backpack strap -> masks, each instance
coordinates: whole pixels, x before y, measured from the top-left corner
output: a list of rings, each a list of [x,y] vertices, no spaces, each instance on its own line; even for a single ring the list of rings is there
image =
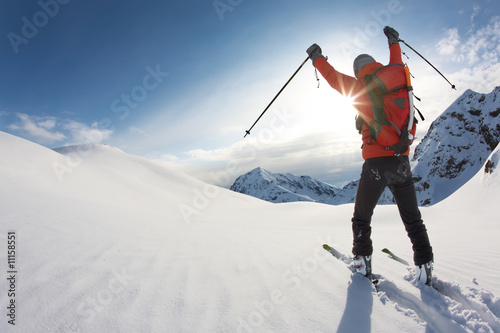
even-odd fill
[[[411,84],[411,76],[408,65],[405,65],[404,70],[405,70],[407,91],[408,92],[409,106],[409,122],[407,127],[407,131],[408,137],[409,142],[412,142],[414,138],[412,132],[413,125],[414,121],[414,113],[415,111],[413,97],[413,88]]]
[[[385,114],[384,109],[382,95],[383,92],[379,90],[379,85],[377,81],[381,82],[375,75],[378,70],[376,70],[373,74],[364,76],[364,80],[372,109],[373,113],[373,120],[366,124],[376,133],[380,133],[380,126],[387,123],[387,118]]]
[[[362,141],[365,143],[370,143],[376,140],[376,134],[373,129],[363,118],[360,114],[357,114],[355,118],[356,124],[356,130],[357,128],[359,134],[362,135]]]

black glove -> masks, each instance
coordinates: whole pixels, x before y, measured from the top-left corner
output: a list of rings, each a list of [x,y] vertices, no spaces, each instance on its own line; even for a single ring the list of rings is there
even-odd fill
[[[321,49],[317,44],[313,44],[306,51],[310,58],[314,66],[314,63],[316,59],[321,57],[327,59],[322,55],[322,51]]]
[[[399,33],[394,29],[392,27],[386,26],[383,31],[385,32],[383,33],[387,36],[389,45],[390,46],[393,44],[399,43]]]

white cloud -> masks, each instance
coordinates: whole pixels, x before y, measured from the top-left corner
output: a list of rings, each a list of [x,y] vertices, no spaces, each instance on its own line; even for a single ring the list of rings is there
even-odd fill
[[[359,176],[359,165],[362,161],[359,139],[354,141],[352,136],[340,137],[333,131],[317,132],[307,132],[301,135],[282,137],[277,132],[275,137],[269,136],[261,136],[260,133],[269,133],[265,128],[262,132],[256,131],[252,135],[229,146],[209,150],[201,149],[190,150],[186,154],[190,158],[178,161],[179,169],[207,182],[226,187],[230,186],[236,177],[257,167],[262,167],[271,171],[285,173],[289,172],[298,175],[308,175],[332,183],[348,180],[355,179]],[[356,136],[356,131],[352,129],[352,133]]]
[[[479,64],[473,67],[465,67],[451,76],[452,81],[458,86],[471,89],[481,93],[490,93],[496,86],[500,85],[500,62],[495,62],[497,63],[489,65],[483,64]]]
[[[88,125],[78,121],[67,119],[59,119],[55,117],[42,117],[18,113],[16,115],[19,121],[8,125],[7,128],[20,134],[31,140],[43,145],[52,145],[58,143],[62,145],[67,144],[75,144],[98,143],[109,139],[114,132],[108,129],[100,129],[97,122]]]
[[[439,54],[447,56],[454,62],[472,65],[486,61],[491,65],[497,64],[500,51],[499,40],[500,42],[500,17],[497,16],[492,18],[488,24],[484,27],[475,31],[471,29],[465,39],[461,37],[457,28],[453,28],[446,31],[444,37],[436,44]]]
[[[457,48],[460,44],[460,37],[457,28],[453,28],[448,30],[447,30],[444,37],[438,42],[437,47],[439,54],[444,55],[451,55],[455,53]]]
[[[44,128],[48,130],[53,129],[56,125],[56,120],[53,118],[51,118],[44,121],[38,123],[39,126]]]
[[[499,60],[500,50],[500,17],[498,16],[492,18],[487,25],[471,34],[459,49],[456,60],[467,65],[454,75],[457,79],[467,83],[469,87],[478,87],[475,89],[484,89],[486,93],[500,83],[498,79],[500,76],[500,64]]]
[[[99,128],[98,123],[96,122],[89,126],[83,123],[72,120],[68,120],[63,126],[63,128],[71,133],[73,144],[92,143],[101,143],[101,142],[109,139],[113,133],[113,131],[108,129],[104,130]]]
[[[56,122],[55,118],[51,117],[45,117],[31,116],[24,114],[17,114],[20,121],[19,123],[15,123],[8,126],[9,129],[23,133],[35,140],[39,143],[44,144],[51,144],[63,140],[67,137],[64,134],[58,131],[49,131],[55,127]]]
[[[424,53],[439,69],[458,90],[452,90],[446,82],[440,78],[438,73],[424,62],[420,61],[412,61],[409,66],[416,77],[412,82],[415,89],[415,93],[422,101],[415,101],[416,105],[423,113],[427,120],[418,124],[420,138],[430,125],[434,119],[438,116],[466,90],[471,89],[480,93],[489,93],[500,84],[500,63],[499,59],[500,51],[500,16],[495,16],[481,26],[476,22],[477,29],[473,31],[465,29],[454,28],[446,30],[439,41],[431,49]],[[432,50],[436,51],[441,56],[432,55]]]
[[[476,4],[473,8],[473,12],[470,19],[471,21],[471,32],[473,28],[474,30],[475,23],[475,19],[479,13],[481,8],[480,7],[480,6]]]

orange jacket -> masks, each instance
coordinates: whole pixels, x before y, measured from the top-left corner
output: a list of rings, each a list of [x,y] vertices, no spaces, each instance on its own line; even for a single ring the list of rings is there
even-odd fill
[[[360,115],[368,124],[373,118],[373,111],[363,78],[367,75],[372,73],[383,65],[377,62],[373,62],[368,64],[361,69],[358,74],[359,79],[339,72],[332,67],[324,58],[321,57],[316,59],[314,65],[317,69],[331,86],[344,96],[349,97],[353,99],[353,105],[357,110]],[[364,159],[385,156],[394,156],[393,151],[386,149],[373,140],[370,144],[363,144],[362,155]],[[389,64],[393,64],[398,63],[403,64],[401,56],[401,49],[398,43],[390,45],[390,60]],[[404,155],[409,155],[409,150]]]

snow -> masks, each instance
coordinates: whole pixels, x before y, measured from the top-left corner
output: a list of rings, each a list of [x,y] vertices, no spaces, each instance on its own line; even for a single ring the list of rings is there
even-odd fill
[[[493,91],[487,94],[478,93],[468,89],[438,117],[432,124],[427,134],[416,148],[412,161],[412,171],[414,176],[421,179],[416,183],[417,196],[421,205],[435,204],[443,200],[467,183],[481,168],[492,151],[497,146],[500,136],[500,87],[496,87]]]
[[[345,254],[350,252],[352,204],[334,206],[308,202],[274,204],[207,184],[143,158],[129,155],[115,148],[102,145],[75,146],[53,151],[0,131],[0,248],[0,262],[7,277],[7,238],[9,230],[17,235],[15,297],[8,296],[9,285],[4,277],[0,286],[1,332],[349,332],[500,332],[500,281],[496,264],[500,261],[498,215],[499,169],[488,175],[482,170],[449,198],[422,211],[435,253],[435,284],[442,292],[415,284],[409,267],[389,259],[380,249],[386,247],[411,262],[411,247],[395,207],[390,205],[377,207],[373,223],[374,254],[373,269],[382,276],[378,292],[366,278],[351,274],[344,264],[321,248],[326,242]],[[15,327],[8,323],[7,306],[13,298],[16,305]],[[490,158],[499,162],[498,147]]]

